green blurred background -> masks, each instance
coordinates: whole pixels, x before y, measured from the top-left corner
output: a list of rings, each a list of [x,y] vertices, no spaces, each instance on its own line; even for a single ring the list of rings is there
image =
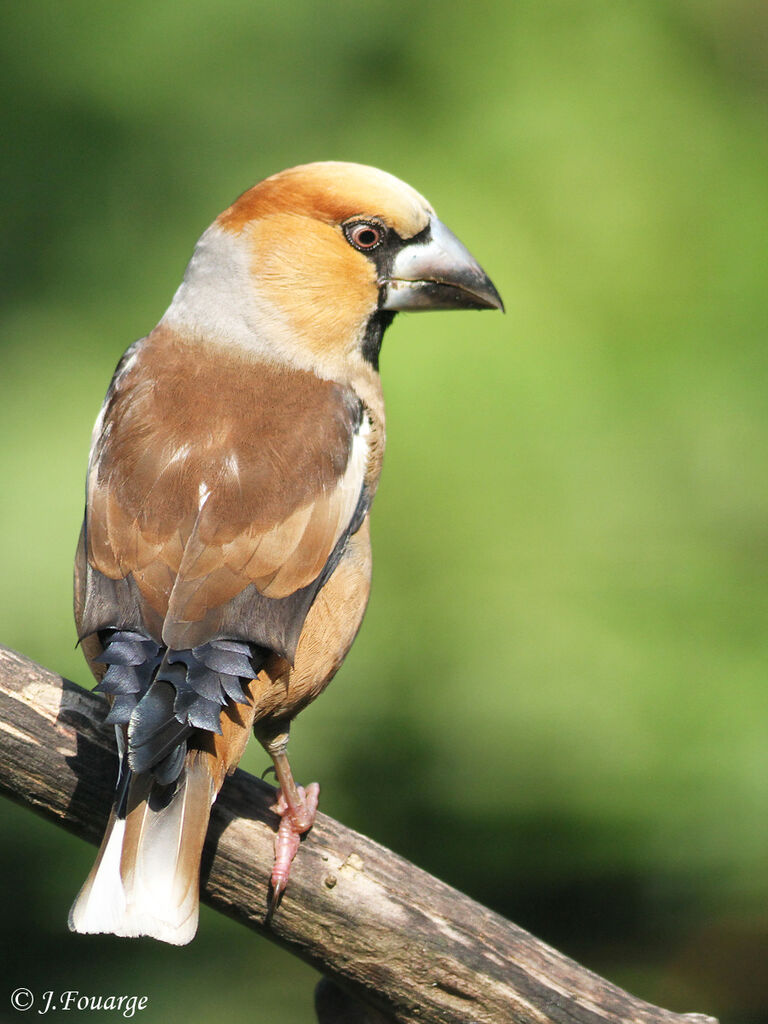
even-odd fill
[[[391,437],[373,520],[376,582],[359,642],[328,693],[296,722],[292,747],[297,776],[322,781],[322,809],[393,848],[648,1000],[742,1024],[768,1021],[768,813],[766,645],[768,169],[768,9],[763,0],[584,0],[448,3],[203,0],[109,4],[42,1],[0,7],[3,222],[0,393],[0,640],[87,686],[91,681],[74,642],[69,583],[91,427],[119,354],[161,317],[202,228],[246,186],[287,165],[331,157],[381,165],[423,191],[493,277],[508,313],[400,317],[387,336],[382,362]],[[147,994],[143,1021],[309,1022],[314,971],[204,907],[198,939],[183,950],[66,933],[67,909],[92,861],[94,849],[7,803],[1,816],[2,930],[7,987]],[[254,744],[244,766],[260,773],[266,760]]]

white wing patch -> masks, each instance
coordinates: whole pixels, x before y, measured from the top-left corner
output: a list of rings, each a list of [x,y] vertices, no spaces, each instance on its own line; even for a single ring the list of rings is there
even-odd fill
[[[367,471],[370,447],[368,439],[371,433],[371,422],[367,415],[364,415],[358,431],[353,437],[351,454],[347,467],[337,486],[345,491],[349,491],[352,504],[347,517],[341,516],[344,523],[349,522],[357,504]]]

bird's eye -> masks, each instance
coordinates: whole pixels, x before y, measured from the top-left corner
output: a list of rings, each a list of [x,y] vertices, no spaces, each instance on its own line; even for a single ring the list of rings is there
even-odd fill
[[[382,241],[384,232],[380,225],[372,222],[360,221],[345,226],[345,235],[352,246],[361,251],[369,251],[377,247]]]

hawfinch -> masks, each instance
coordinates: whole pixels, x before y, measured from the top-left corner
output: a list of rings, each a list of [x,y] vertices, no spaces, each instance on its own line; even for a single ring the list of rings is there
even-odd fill
[[[381,170],[349,163],[321,162],[284,170],[245,192],[203,233],[168,310],[150,335],[130,346],[119,363],[95,426],[88,469],[86,511],[75,563],[75,615],[80,642],[100,691],[108,696],[121,761],[115,800],[99,855],[69,914],[75,932],[147,935],[178,945],[190,941],[197,928],[200,859],[212,803],[242,755],[251,728],[271,758],[279,787],[271,906],[279,900],[300,838],[313,824],[319,788],[296,785],[285,753],[291,720],[333,679],[358,632],[369,595],[371,567],[369,516],[380,474],[386,434],[378,361],[383,333],[399,310],[504,308],[496,289],[476,261],[415,190]]]

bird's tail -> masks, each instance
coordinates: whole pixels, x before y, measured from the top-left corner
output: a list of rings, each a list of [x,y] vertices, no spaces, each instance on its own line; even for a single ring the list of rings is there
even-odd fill
[[[195,936],[198,918],[200,860],[211,808],[217,790],[204,754],[194,749],[188,751],[178,779],[168,785],[160,785],[150,773],[133,773],[123,756],[116,800],[96,861],[69,914],[69,929],[83,933],[108,933],[132,937],[146,935],[176,945],[186,944]]]

